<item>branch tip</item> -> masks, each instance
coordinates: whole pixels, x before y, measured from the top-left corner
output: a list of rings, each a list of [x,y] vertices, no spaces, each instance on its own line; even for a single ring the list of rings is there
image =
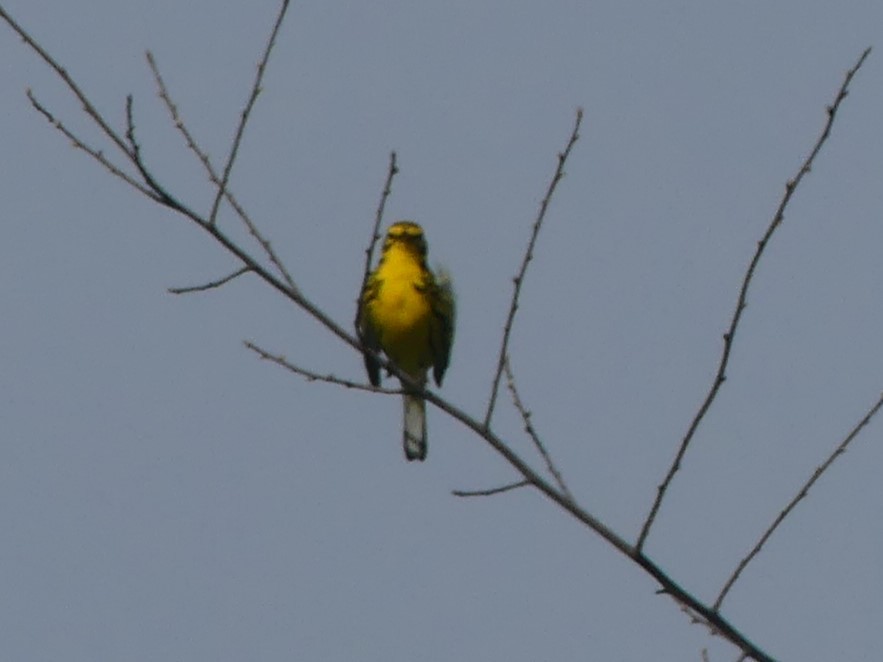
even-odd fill
[[[883,406],[883,393],[881,393],[876,402],[864,415],[821,465],[817,467],[798,492],[767,528],[753,548],[739,563],[724,585],[713,605],[715,611],[719,610],[723,601],[749,563],[753,560],[776,530],[802,499],[806,497],[812,487],[830,467],[839,456],[845,453],[851,443],[872,420]]]
[[[720,388],[724,381],[723,376],[728,366],[735,338],[747,300],[747,294],[757,267],[770,240],[784,220],[784,213],[794,193],[806,174],[810,171],[815,159],[828,139],[838,110],[842,101],[846,96],[848,86],[871,50],[866,49],[853,67],[849,69],[836,95],[827,119],[809,154],[799,168],[795,176],[787,181],[785,193],[779,203],[775,213],[757,247],[744,274],[728,331],[729,341],[724,343],[715,378],[698,410],[694,416],[682,440],[666,475],[659,487],[656,497],[644,522],[636,544],[638,551],[642,549],[665,495],[698,428],[716,398]]]
[[[492,383],[484,421],[485,426],[489,427],[492,419],[498,396],[500,382],[503,374],[504,366],[508,352],[508,346],[518,306],[521,288],[528,266],[532,260],[535,246],[549,206],[558,184],[561,179],[564,166],[579,136],[579,130],[582,119],[582,111],[578,108],[572,131],[563,152],[558,153],[558,162],[540,205],[539,210],[533,224],[532,229],[519,270],[514,280],[514,286],[510,306],[504,326],[497,365]]]

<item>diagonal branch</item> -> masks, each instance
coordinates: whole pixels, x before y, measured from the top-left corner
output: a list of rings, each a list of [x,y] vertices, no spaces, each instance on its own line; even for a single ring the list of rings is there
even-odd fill
[[[713,606],[714,611],[719,610],[722,603],[728,593],[748,564],[752,561],[779,526],[803,498],[805,498],[813,485],[828,469],[838,457],[844,453],[852,442],[883,406],[883,393],[877,401],[828,457],[822,465],[818,466],[797,494],[779,514],[765,532],[751,551],[740,561],[735,570],[726,582]]]
[[[135,186],[139,191],[156,202],[186,217],[211,235],[222,247],[233,255],[247,268],[258,276],[272,288],[301,308],[342,341],[361,352],[361,346],[358,340],[346,331],[318,306],[296,289],[272,274],[254,257],[218,228],[216,224],[210,224],[208,220],[169,194],[149,172],[143,163],[129,150],[124,138],[115,132],[62,66],[25,31],[0,4],[0,16],[22,39],[34,51],[53,69],[71,91],[81,102],[86,113],[110,140],[119,147],[140,171],[146,173],[146,186]],[[83,147],[115,176],[119,176],[111,166],[107,166],[98,151]],[[397,376],[404,375],[382,357],[378,357],[381,367],[389,369]],[[59,125],[47,111],[41,111],[55,126]],[[73,138],[69,132],[63,132],[66,137]],[[405,383],[411,384],[405,375]],[[289,0],[282,0],[286,6]]]
[[[0,16],[18,35],[44,62],[50,66],[74,94],[82,105],[84,111],[114,143],[121,151],[131,158],[129,151],[121,136],[114,131],[65,69],[26,31],[12,18],[0,4]]]
[[[573,496],[566,484],[560,472],[545,447],[532,423],[532,413],[526,409],[520,396],[511,367],[508,356],[507,356],[504,363],[504,369],[507,380],[507,386],[511,394],[514,405],[521,416],[527,433],[545,462],[547,468],[561,491],[568,499],[573,500]]]
[[[424,398],[478,435],[522,475],[527,482],[570,515],[593,531],[640,567],[661,585],[659,593],[670,596],[677,604],[685,607],[702,617],[712,630],[725,638],[751,657],[760,662],[773,662],[773,658],[767,654],[737,629],[721,614],[705,604],[681,586],[660,567],[593,515],[568,498],[532,468],[499,437],[485,425],[434,393],[425,389],[419,394]]]
[[[175,125],[184,138],[189,149],[193,152],[203,165],[211,182],[224,192],[224,196],[248,230],[291,289],[297,289],[292,277],[282,261],[275,252],[270,241],[266,239],[230,190],[223,185],[208,155],[198,144],[181,117],[177,107],[170,94],[152,53],[147,50],[146,57],[158,88],[158,94],[166,106]]]
[[[152,52],[147,50],[145,56],[158,88],[158,95],[165,105],[175,126],[183,136],[188,147],[197,157],[201,161],[209,176],[210,181],[220,188],[221,182],[208,155],[198,144],[181,117],[177,106],[172,99]],[[226,196],[231,195],[228,189]]]
[[[558,154],[558,163],[545,195],[541,202],[539,211],[532,228],[532,232],[518,274],[513,278],[514,288],[511,303],[504,329],[498,362],[491,388],[491,392],[484,420],[484,426],[489,428],[497,400],[499,387],[508,350],[508,346],[515,315],[518,308],[520,292],[528,266],[533,257],[534,248],[550,202],[559,182],[564,176],[564,166],[574,145],[579,138],[579,130],[583,116],[582,108],[578,108],[573,129],[564,151]]]
[[[294,373],[303,377],[308,381],[320,381],[346,387],[347,388],[377,393],[394,395],[403,393],[402,389],[387,389],[379,387],[374,387],[368,384],[342,379],[330,374],[324,375],[302,368],[288,361],[285,356],[272,354],[251,341],[244,341],[245,346],[256,353],[261,359],[270,361]]]
[[[208,220],[210,225],[215,225],[220,203],[225,194],[233,166],[235,162],[244,132],[252,110],[261,91],[261,85],[267,64],[275,44],[276,39],[289,5],[289,0],[283,0],[273,28],[269,38],[262,58],[258,65],[256,76],[251,91],[249,98],[244,108],[235,134],[230,153],[226,162],[220,184],[210,212]]]
[[[784,193],[772,220],[760,240],[743,278],[734,312],[729,326],[723,337],[724,342],[722,354],[716,373],[709,391],[690,424],[664,480],[657,488],[657,495],[640,533],[637,543],[637,549],[642,550],[650,530],[655,520],[662,502],[700,423],[710,408],[726,378],[726,372],[737,330],[747,303],[747,294],[757,267],[771,238],[782,223],[785,211],[794,193],[805,175],[810,172],[813,162],[828,138],[841,103],[848,95],[848,86],[871,52],[870,46],[863,52],[854,66],[848,70],[833,103],[827,107],[827,119],[822,132],[816,141],[810,153],[800,167],[795,177],[787,182]]]
[[[195,212],[168,193],[166,189],[157,182],[145,167],[138,153],[132,150],[123,137],[113,129],[65,69],[18,24],[0,4],[0,19],[4,20],[35,53],[52,69],[79,100],[86,114],[135,166],[143,176],[146,187],[141,185],[105,158],[102,152],[89,147],[71,132],[47,110],[39,104],[29,89],[28,97],[36,110],[42,114],[77,147],[89,154],[111,173],[127,182],[144,195],[158,203],[186,216],[195,222],[202,224],[202,219]],[[129,131],[134,132],[131,116],[131,98],[127,98],[127,118]]]
[[[74,147],[83,151],[89,155],[110,173],[146,196],[161,204],[162,200],[153,192],[109,160],[102,151],[89,146],[80,138],[70,130],[36,99],[31,89],[27,89],[26,95],[33,107],[57,130],[70,140]]]

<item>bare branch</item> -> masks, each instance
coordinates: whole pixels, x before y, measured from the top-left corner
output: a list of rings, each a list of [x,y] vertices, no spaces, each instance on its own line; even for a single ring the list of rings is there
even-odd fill
[[[574,145],[579,137],[579,130],[584,112],[579,108],[576,113],[575,123],[569,139],[564,151],[558,154],[558,163],[545,195],[541,202],[538,214],[534,222],[531,235],[518,273],[514,278],[514,288],[510,307],[504,329],[498,362],[483,425],[489,428],[498,395],[499,385],[503,372],[505,359],[508,353],[508,345],[515,315],[518,308],[518,303],[521,289],[528,265],[532,259],[534,248],[550,202],[559,182],[564,176],[564,166]]]
[[[395,176],[399,171],[397,164],[397,156],[395,151],[391,151],[390,158],[385,183],[376,212],[374,225],[372,231],[372,235],[368,245],[365,250],[366,257],[361,286],[359,289],[359,296],[356,302],[357,313],[354,322],[354,326],[358,327],[359,308],[361,304],[361,292],[363,291],[369,276],[373,259],[373,254],[377,243],[381,237],[380,228],[385,209],[385,204],[391,193],[392,182]]]
[[[87,145],[84,141],[74,134],[59,120],[54,117],[35,97],[32,90],[28,89],[26,93],[29,100],[34,108],[47,119],[51,125],[69,139],[74,147],[83,151],[89,155],[111,174],[121,179],[127,184],[157,202],[162,203],[161,199],[154,192],[147,188],[106,158],[103,152]]]
[[[532,414],[525,407],[520,397],[508,357],[504,360],[504,369],[507,380],[507,385],[513,400],[514,405],[521,416],[527,433],[545,462],[548,470],[554,479],[562,493],[569,499],[573,501],[573,496],[566,484],[560,472],[551,458],[532,423]]]
[[[214,225],[221,200],[224,196],[233,166],[235,162],[244,132],[246,126],[255,103],[261,91],[261,85],[265,71],[277,37],[289,5],[289,0],[283,0],[273,28],[267,43],[263,56],[258,65],[256,76],[246,105],[241,114],[241,118],[237,128],[228,158],[224,168],[219,187],[209,215],[209,224]]]
[[[363,284],[370,272],[373,255],[376,245],[381,237],[380,228],[384,213],[387,200],[391,194],[391,188],[394,177],[399,171],[397,164],[397,155],[394,150],[390,154],[387,176],[385,182],[375,215],[375,222],[372,231],[372,235],[368,246],[365,251],[366,255]]]
[[[732,575],[728,579],[712,607],[717,611],[728,593],[746,567],[761,550],[764,545],[784,520],[802,499],[806,497],[810,489],[815,483],[828,469],[838,457],[844,453],[852,442],[883,406],[883,394],[881,394],[877,401],[822,464],[818,466],[796,495],[780,513],[764,533],[751,551],[740,561]]]
[[[553,477],[562,495],[573,502],[573,496],[535,429],[532,423],[532,414],[525,407],[520,397],[507,355],[504,365],[504,370],[507,377],[507,385],[510,391],[514,405],[519,412],[525,425],[525,430],[545,462],[548,470]],[[453,490],[452,495],[460,497],[491,496],[509,491],[518,488],[533,485],[529,480],[521,480],[498,487],[479,490]]]
[[[764,652],[737,629],[723,616],[709,607],[682,587],[650,559],[640,552],[596,517],[569,499],[540,475],[518,455],[498,436],[482,422],[472,417],[431,391],[424,389],[418,391],[424,399],[448,414],[478,435],[547,498],[597,534],[640,567],[660,584],[662,592],[707,620],[708,626],[758,662],[773,662],[773,658]]]
[[[198,144],[190,132],[180,115],[177,107],[170,95],[152,52],[148,50],[145,55],[158,87],[158,94],[168,110],[175,125],[184,138],[188,147],[202,163],[209,175],[210,181],[218,187],[221,183],[207,154]]]
[[[292,292],[297,293],[298,289],[290,273],[273,248],[271,242],[265,238],[247,213],[229,191],[225,191],[225,196],[251,235],[260,246],[263,251],[285,281],[288,287]]]
[[[147,167],[142,156],[140,146],[135,137],[135,131],[133,107],[133,98],[130,93],[126,98],[125,112],[126,116],[126,129],[125,136],[130,148],[128,152],[130,159],[139,172],[146,185],[155,193],[160,204],[189,216],[192,220],[201,225],[205,225],[205,220],[181,202],[167,190],[165,186],[161,184]]]
[[[265,238],[231,191],[223,185],[208,155],[198,144],[181,117],[177,107],[170,94],[152,53],[147,50],[146,57],[158,88],[158,94],[168,110],[175,125],[184,138],[189,149],[193,152],[203,165],[211,182],[224,192],[225,198],[275,267],[291,289],[296,290],[296,286],[289,272],[272,247],[271,242]]]
[[[82,105],[84,111],[110,140],[142,171],[144,165],[139,162],[122,137],[115,132],[64,68],[21,27],[0,4],[0,16],[44,62],[49,65],[78,99]],[[148,173],[145,179],[146,188],[136,184],[134,180],[108,161],[99,150],[88,148],[83,141],[79,140],[58,121],[41,105],[37,101],[29,89],[28,96],[35,108],[48,119],[77,146],[92,156],[114,175],[121,178],[147,196],[163,205],[181,213],[198,223],[202,222],[198,215],[166,192]]]
[[[401,389],[386,389],[372,386],[368,384],[351,381],[339,378],[331,374],[321,375],[290,363],[284,355],[275,355],[249,341],[244,341],[245,346],[259,355],[261,359],[270,361],[290,371],[303,377],[308,381],[319,381],[343,386],[347,388],[377,393],[394,395],[403,393]]]
[[[743,312],[747,304],[747,293],[757,267],[772,236],[782,223],[785,211],[795,191],[806,174],[810,172],[813,162],[828,138],[841,102],[845,99],[848,93],[848,86],[870,53],[872,48],[867,48],[853,67],[849,69],[832,105],[827,107],[827,119],[822,132],[816,141],[811,151],[800,167],[795,177],[787,182],[784,195],[781,199],[773,218],[759,242],[743,278],[736,305],[729,327],[723,336],[724,344],[718,368],[709,391],[692,421],[664,480],[657,488],[657,495],[640,533],[637,543],[637,550],[642,550],[647,537],[656,517],[667,490],[675,475],[700,423],[710,408],[726,378],[726,373],[734,341]]]
[[[84,110],[122,152],[131,157],[126,145],[121,137],[110,127],[102,116],[64,68],[26,31],[12,18],[4,8],[0,5],[0,16],[39,57],[50,66],[79,100]]]
[[[135,130],[133,112],[133,97],[130,93],[126,98],[125,112],[126,120],[126,131],[125,136],[129,146],[129,153],[132,161],[135,165],[144,180],[155,191],[155,187],[151,184],[152,179],[143,161],[140,146],[135,136]],[[161,198],[166,197],[157,191]]]
[[[220,287],[240,276],[251,271],[249,267],[245,266],[224,277],[201,285],[176,288],[168,288],[167,291],[172,294],[184,294],[197,292],[201,292]]]
[[[499,487],[481,490],[474,490],[470,491],[462,490],[452,490],[452,495],[459,497],[474,497],[495,495],[523,487],[531,486],[531,482],[527,480],[516,481]]]

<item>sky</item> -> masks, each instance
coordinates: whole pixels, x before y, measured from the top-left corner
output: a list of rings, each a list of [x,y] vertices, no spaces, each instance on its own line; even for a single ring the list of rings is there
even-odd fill
[[[585,113],[581,134],[549,211],[524,287],[511,343],[511,365],[534,424],[582,507],[634,542],[681,438],[711,383],[742,276],[789,180],[816,139],[846,71],[868,45],[877,47],[855,79],[828,143],[800,187],[757,272],[724,387],[700,429],[648,538],[645,552],[688,590],[710,602],[760,534],[883,391],[880,248],[883,244],[883,5],[878,1],[674,2],[452,0],[444,3],[292,1],[231,179],[231,188],[285,261],[302,292],[349,329],[367,242],[392,149],[400,167],[384,219],[415,219],[425,227],[431,259],[452,271],[458,295],[458,327],[442,396],[477,417],[486,406],[512,285],[540,201],[581,106]],[[254,356],[242,343],[250,339],[308,369],[364,381],[361,356],[256,278],[242,277],[212,292],[175,297],[166,288],[204,283],[233,271],[238,264],[194,224],[150,202],[103,171],[29,107],[27,88],[84,140],[114,154],[46,66],[4,25],[0,31],[0,194],[4,203],[0,264],[0,412],[5,428],[0,446],[0,657],[12,660],[401,660],[614,661],[738,659],[735,648],[694,623],[634,564],[533,490],[462,500],[450,491],[493,487],[517,478],[505,462],[460,423],[429,407],[429,458],[421,465],[402,458],[399,398],[306,381]],[[153,0],[5,1],[1,4],[64,65],[120,131],[130,93],[145,158],[169,189],[201,211],[211,207],[213,188],[169,120],[143,55],[152,50],[185,121],[214,160],[225,157],[279,3]],[[883,420],[875,420],[809,493],[730,592],[722,613],[776,660],[881,660]],[[541,468],[505,391],[494,419],[497,433]],[[219,222],[247,244],[237,219],[225,208]]]

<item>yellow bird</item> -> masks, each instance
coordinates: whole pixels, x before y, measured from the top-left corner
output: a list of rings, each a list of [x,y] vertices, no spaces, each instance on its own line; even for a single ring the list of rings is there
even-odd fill
[[[389,360],[419,384],[425,385],[429,368],[433,369],[434,381],[440,386],[449,361],[453,339],[455,318],[455,301],[449,277],[441,273],[438,279],[426,265],[427,245],[421,226],[413,222],[400,220],[388,229],[378,266],[369,276],[361,293],[357,318],[357,330],[363,345],[376,352],[382,350]],[[403,438],[405,456],[409,460],[425,460],[427,450],[425,400],[407,391],[403,396],[404,409]],[[366,352],[364,359],[371,385],[380,385],[380,367],[375,357]]]

